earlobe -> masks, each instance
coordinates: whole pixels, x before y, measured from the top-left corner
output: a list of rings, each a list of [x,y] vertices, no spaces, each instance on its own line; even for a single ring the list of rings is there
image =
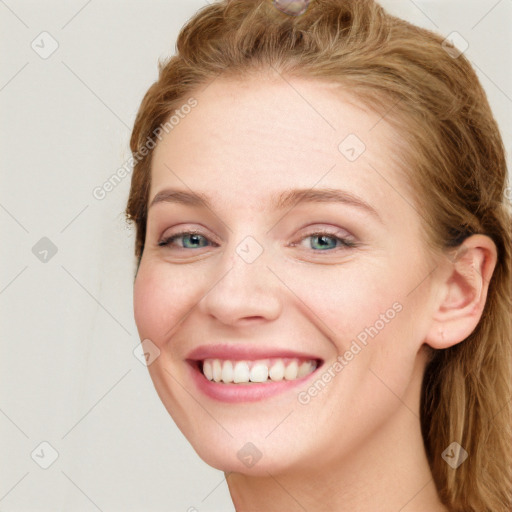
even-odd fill
[[[433,348],[440,349],[447,348],[464,340],[473,332],[481,318],[485,305],[489,284],[497,262],[497,249],[491,238],[485,235],[478,234],[467,238],[454,255],[450,256],[442,267],[447,269],[445,279],[439,284],[440,288],[437,301],[432,317],[432,323],[425,342]]]

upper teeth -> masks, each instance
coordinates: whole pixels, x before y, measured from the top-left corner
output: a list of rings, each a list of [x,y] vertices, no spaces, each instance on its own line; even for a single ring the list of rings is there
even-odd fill
[[[271,358],[273,359],[253,360],[240,360],[234,361],[230,360],[210,359],[204,359],[202,367],[203,373],[208,380],[212,380],[216,382],[233,383],[262,382],[269,380],[275,381],[288,380],[292,380],[303,377],[313,371],[316,367],[316,360],[310,360],[306,361],[293,358]]]

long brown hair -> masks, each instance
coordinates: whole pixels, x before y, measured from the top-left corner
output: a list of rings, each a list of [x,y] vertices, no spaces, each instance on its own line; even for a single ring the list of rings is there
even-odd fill
[[[478,233],[490,236],[498,249],[498,262],[490,283],[486,305],[480,323],[466,340],[448,349],[434,351],[425,372],[421,400],[421,423],[426,452],[440,497],[452,512],[509,512],[512,498],[511,416],[511,215],[505,192],[507,170],[503,143],[484,91],[468,60],[446,44],[438,34],[415,26],[389,14],[373,0],[313,0],[306,11],[296,17],[280,11],[268,0],[224,0],[204,7],[180,30],[176,55],[159,64],[159,76],[144,96],[134,126],[130,143],[135,163],[125,216],[136,225],[135,257],[140,264],[145,241],[148,195],[151,178],[151,151],[141,158],[142,149],[151,141],[157,142],[158,129],[188,100],[195,90],[221,75],[243,78],[271,68],[282,75],[337,82],[396,127],[403,140],[399,161],[423,220],[427,243],[434,251],[457,251],[467,236]],[[455,441],[469,453],[469,458],[455,470],[442,459],[442,452]]]

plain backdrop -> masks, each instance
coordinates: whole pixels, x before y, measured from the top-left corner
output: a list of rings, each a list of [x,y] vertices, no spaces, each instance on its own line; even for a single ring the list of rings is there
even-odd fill
[[[2,351],[0,361],[0,511],[234,511],[223,473],[208,466],[199,458],[172,421],[157,396],[145,367],[132,353],[139,342],[132,307],[134,233],[126,228],[123,215],[130,184],[130,175],[100,201],[92,194],[127,160],[130,130],[143,95],[157,76],[157,59],[174,53],[176,33],[205,0],[90,0],[46,1],[0,0],[0,75],[1,149],[0,224],[1,228],[0,303]],[[466,54],[478,72],[502,131],[509,157],[512,144],[512,54],[512,0],[431,1],[425,0],[382,1],[382,5],[398,16],[447,36],[456,30],[469,44]]]

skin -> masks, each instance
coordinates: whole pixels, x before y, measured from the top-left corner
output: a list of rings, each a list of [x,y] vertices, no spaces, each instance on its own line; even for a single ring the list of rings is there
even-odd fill
[[[224,471],[236,511],[327,511],[434,512],[447,510],[439,501],[423,446],[419,420],[421,381],[426,361],[426,346],[445,348],[461,341],[473,331],[481,315],[496,258],[496,248],[489,238],[478,234],[465,241],[466,250],[456,262],[442,255],[432,259],[423,236],[422,220],[395,165],[392,152],[400,138],[383,119],[354,102],[354,98],[321,81],[263,76],[242,81],[219,79],[193,94],[199,104],[154,148],[150,199],[167,186],[203,193],[211,197],[212,209],[160,202],[149,209],[145,248],[134,286],[134,312],[139,335],[155,344],[161,353],[148,368],[159,397],[198,455],[210,465]],[[352,341],[397,302],[402,308],[330,382],[305,405],[296,396],[312,384],[255,403],[224,404],[200,393],[191,380],[184,360],[190,350],[202,344],[240,343],[310,352],[323,359],[326,369],[348,350]],[[282,211],[271,209],[271,194],[298,187],[343,189],[357,195],[373,206],[381,220],[359,208],[341,203],[304,203]],[[355,134],[367,145],[364,153],[351,163],[337,148],[348,134]],[[329,237],[327,250],[310,234],[320,227],[358,243],[354,248],[341,247]],[[250,235],[263,247],[262,255],[248,264],[235,250]],[[200,229],[206,240],[177,239],[172,246],[158,247],[161,238],[192,228]],[[248,468],[236,454],[249,441],[263,454],[256,464]]]

